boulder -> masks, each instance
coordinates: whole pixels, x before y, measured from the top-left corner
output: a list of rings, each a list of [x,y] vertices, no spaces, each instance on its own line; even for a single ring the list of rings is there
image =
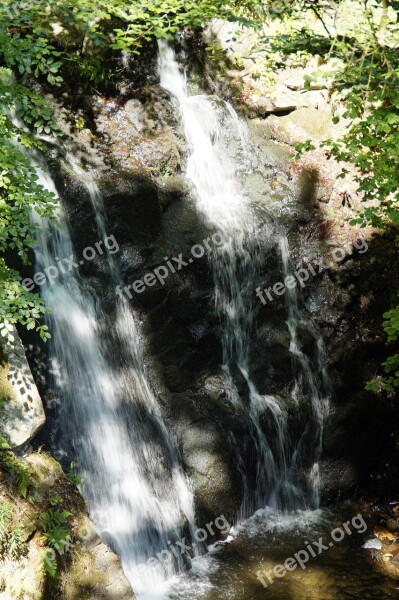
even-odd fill
[[[13,331],[14,340],[13,344],[4,342],[0,349],[0,434],[9,444],[12,449],[16,450],[29,443],[43,426],[45,422],[45,415],[42,403],[28,363],[22,343],[16,331]]]
[[[320,488],[323,501],[330,501],[341,494],[344,494],[354,490],[358,482],[358,475],[353,466],[348,460],[340,459],[333,459],[329,458],[320,460]]]
[[[98,536],[94,523],[86,516],[81,520],[80,528],[85,531],[85,540],[81,550],[74,553],[71,568],[63,576],[64,589],[67,593],[69,598],[81,597],[82,591],[90,587],[90,595],[86,596],[88,600],[135,600],[135,596],[128,581],[123,572],[119,558]]]
[[[333,136],[332,125],[332,114],[330,106],[322,106],[318,108],[308,107],[310,108],[300,108],[292,112],[288,115],[280,117],[273,115],[269,117],[267,122],[271,128],[273,135],[278,141],[286,143],[290,145],[294,145],[300,142],[305,142],[310,139],[313,141],[320,142],[328,138]]]

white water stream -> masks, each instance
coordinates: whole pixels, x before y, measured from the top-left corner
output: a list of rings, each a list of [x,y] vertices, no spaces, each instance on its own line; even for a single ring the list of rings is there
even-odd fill
[[[168,42],[161,40],[159,44],[159,68],[161,85],[172,94],[179,109],[184,130],[189,146],[186,175],[191,184],[199,214],[206,226],[222,234],[225,243],[213,251],[211,259],[215,290],[215,305],[221,321],[221,338],[223,350],[223,368],[230,400],[239,411],[248,415],[257,460],[256,487],[244,501],[242,515],[247,516],[256,509],[269,505],[275,509],[292,510],[318,506],[318,471],[317,462],[321,447],[323,401],[318,390],[316,378],[312,376],[310,363],[300,349],[297,341],[296,322],[300,318],[296,293],[287,294],[288,324],[292,338],[291,349],[300,359],[301,375],[306,381],[314,427],[314,448],[305,448],[313,454],[311,471],[306,476],[298,475],[300,454],[289,437],[287,412],[272,395],[260,394],[250,374],[251,339],[255,334],[253,327],[256,311],[255,280],[263,258],[257,234],[262,224],[251,207],[251,201],[241,190],[238,181],[240,167],[228,154],[226,147],[233,139],[240,149],[245,162],[249,138],[246,129],[231,105],[211,96],[188,94],[185,77]],[[241,397],[233,381],[238,374],[246,381],[248,401]],[[289,252],[287,242],[281,241],[284,277],[289,265]],[[262,425],[266,418],[268,427],[268,435]]]
[[[47,320],[52,336],[49,346],[55,389],[59,397],[61,422],[60,427],[69,443],[83,479],[82,490],[89,504],[90,513],[102,536],[121,556],[123,568],[138,598],[146,599],[164,597],[171,578],[184,568],[183,558],[171,555],[174,560],[156,561],[154,567],[142,567],[145,562],[186,536],[188,540],[195,527],[193,497],[188,481],[182,470],[178,453],[147,380],[139,347],[139,334],[133,315],[124,299],[116,300],[114,321],[105,314],[89,283],[75,270],[40,288],[43,298],[53,308]],[[66,225],[56,228],[41,220],[42,227],[51,229],[51,238],[45,232],[39,236],[36,251],[36,271],[43,271],[60,259],[72,256],[74,251]],[[67,162],[86,187],[93,204],[100,241],[106,238],[105,224],[101,211],[101,198],[94,180],[78,166],[71,156],[67,156]],[[106,257],[112,289],[120,277],[114,256],[108,252]],[[44,167],[37,165],[39,182],[47,189],[57,194],[54,184]],[[122,367],[118,369],[109,356],[116,347],[123,350]],[[104,323],[113,329],[108,340],[103,337]],[[113,337],[116,344],[110,347]]]

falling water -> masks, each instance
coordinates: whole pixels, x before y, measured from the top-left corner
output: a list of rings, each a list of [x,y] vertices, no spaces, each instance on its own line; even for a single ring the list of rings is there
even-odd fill
[[[248,134],[231,105],[211,96],[201,95],[190,96],[187,90],[186,81],[176,60],[173,49],[162,39],[159,43],[159,68],[161,85],[172,94],[179,108],[186,137],[189,144],[189,154],[187,164],[187,178],[191,183],[198,210],[205,224],[222,235],[224,244],[212,252],[211,260],[215,290],[215,305],[221,321],[221,337],[223,353],[223,367],[230,399],[237,411],[248,415],[251,435],[257,456],[256,490],[244,499],[242,516],[248,515],[252,510],[268,505],[276,509],[292,510],[315,505],[317,468],[314,464],[308,478],[312,482],[311,487],[298,476],[298,467],[301,457],[289,434],[287,410],[273,396],[260,394],[250,374],[251,338],[254,334],[253,325],[256,312],[255,297],[256,279],[264,257],[259,237],[261,223],[251,207],[250,199],[243,194],[237,181],[240,167],[229,155],[226,146],[234,140],[236,146],[241,148],[243,163],[247,160]],[[305,357],[301,351],[301,366],[315,412],[322,406],[317,397],[316,381],[312,377]],[[298,309],[294,309],[294,298],[290,295],[289,314],[290,331],[293,336]],[[318,456],[321,442],[321,419],[317,419],[314,443],[318,450],[314,454]],[[239,377],[246,383],[248,400],[244,399],[233,382]],[[293,353],[294,340],[290,346]],[[244,488],[249,486],[244,480]],[[273,240],[270,234],[269,245]]]
[[[312,465],[306,482],[310,489],[311,501],[310,507],[319,507],[319,461],[322,449],[322,443],[324,423],[329,411],[329,400],[331,392],[331,384],[326,367],[327,363],[324,343],[322,337],[312,321],[300,307],[300,299],[297,287],[286,287],[287,323],[291,338],[290,349],[293,358],[295,378],[293,393],[293,397],[298,403],[301,395],[310,400],[307,422],[306,428],[296,446],[296,451],[293,458],[293,466],[299,471],[300,456],[306,453],[312,460]],[[294,271],[291,259],[288,240],[286,235],[281,235],[279,242],[284,278],[292,276]],[[315,351],[314,361],[302,350],[301,332],[305,331],[314,341]]]
[[[166,589],[165,582],[186,566],[181,557],[148,570],[141,565],[184,537],[190,538],[195,527],[192,490],[181,468],[179,455],[147,379],[140,348],[137,318],[122,295],[114,299],[113,310],[106,312],[89,278],[84,279],[77,269],[66,273],[60,271],[58,279],[41,287],[42,296],[53,311],[47,316],[52,338],[49,344],[54,388],[59,398],[61,427],[84,479],[82,490],[88,501],[91,514],[103,536],[121,556],[125,572],[138,598],[156,598]],[[262,225],[237,182],[239,169],[226,150],[226,141],[233,140],[241,149],[244,162],[247,132],[230,105],[205,95],[190,96],[172,49],[161,40],[159,64],[162,86],[173,95],[179,108],[190,149],[187,172],[201,217],[208,228],[221,234],[224,243],[212,251],[211,260],[215,290],[215,306],[220,318],[225,380],[231,403],[247,420],[252,442],[256,450],[256,491],[251,490],[245,480],[246,495],[242,517],[265,504],[278,509],[293,509],[316,505],[318,466],[324,420],[327,410],[327,394],[320,391],[327,388],[322,341],[310,322],[306,321],[317,347],[317,358],[311,362],[301,347],[301,328],[305,322],[297,291],[288,290],[287,298],[288,326],[291,336],[291,352],[296,371],[294,396],[300,405],[301,395],[309,398],[309,422],[296,445],[289,434],[287,410],[273,396],[260,394],[250,374],[251,342],[256,311],[255,285],[264,255],[258,232]],[[55,227],[34,214],[34,219],[53,234],[38,233],[35,268],[41,272],[75,254],[67,226]],[[68,154],[65,162],[84,185],[91,199],[99,240],[107,237],[107,226],[100,193],[92,175],[81,168]],[[122,283],[118,262],[110,250],[104,255],[107,283],[111,289]],[[54,183],[36,157],[32,156],[42,185],[56,194]],[[281,237],[280,244],[284,276],[292,272],[287,241]],[[312,465],[305,483],[297,476],[304,453],[312,459]],[[240,394],[235,382],[239,378],[246,384],[247,394]],[[239,453],[238,465],[245,479],[245,462]],[[61,209],[58,217],[64,221]],[[232,445],[237,445],[231,433]]]
[[[82,490],[89,504],[90,513],[103,537],[121,557],[124,570],[138,598],[157,598],[166,588],[165,581],[184,568],[183,557],[169,559],[150,568],[142,566],[148,559],[165,550],[194,528],[193,496],[187,480],[181,469],[179,456],[147,380],[139,347],[139,336],[134,317],[124,299],[116,300],[114,322],[101,308],[101,303],[87,280],[83,279],[77,270],[62,274],[51,284],[47,283],[41,289],[42,296],[52,310],[47,320],[52,336],[49,346],[53,376],[53,385],[59,397],[61,429],[83,476]],[[34,219],[44,228],[51,231],[51,237],[44,232],[38,236],[36,252],[36,270],[44,272],[59,259],[73,256],[74,252],[67,226],[55,227],[36,215]],[[69,164],[85,183],[92,199],[100,240],[106,237],[105,222],[100,209],[100,197],[92,179],[69,159]],[[40,183],[56,194],[54,183],[35,157],[31,157],[36,164]],[[112,286],[119,278],[117,262],[109,251],[106,257]],[[116,349],[123,354],[119,364],[110,357]],[[112,334],[103,336],[104,323]],[[191,558],[185,557],[186,564]]]

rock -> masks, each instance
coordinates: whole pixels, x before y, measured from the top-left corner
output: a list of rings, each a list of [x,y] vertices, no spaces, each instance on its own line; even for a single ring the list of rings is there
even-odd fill
[[[319,57],[313,57],[298,66],[280,67],[272,72],[261,60],[258,51],[260,41],[256,31],[249,28],[242,32],[237,25],[221,20],[214,20],[204,32],[204,39],[207,45],[214,46],[225,52],[225,60],[216,61],[217,65],[217,84],[209,83],[225,95],[229,93],[235,98],[240,97],[239,109],[245,106],[250,112],[263,117],[269,114],[287,114],[293,110],[304,108],[317,108],[328,105],[329,91],[332,82],[329,63],[320,64]]]
[[[98,99],[96,107],[96,123],[98,131],[102,134],[105,153],[111,155],[117,168],[127,170],[132,174],[141,175],[145,174],[157,176],[162,175],[172,175],[180,170],[180,143],[174,132],[172,119],[165,107],[171,104],[169,100],[163,98],[165,92],[159,89],[153,90],[151,87],[150,96],[145,104],[138,99],[130,99],[123,108],[117,102]],[[164,123],[167,118],[168,124]]]
[[[208,377],[203,383],[203,392],[196,396],[183,393],[172,394],[166,399],[171,408],[172,417],[184,465],[193,482],[197,518],[200,525],[223,514],[229,522],[233,522],[236,518],[242,499],[243,492],[241,475],[238,469],[236,450],[233,441],[245,435],[244,418],[234,414],[232,408],[227,401],[224,378],[219,373]],[[251,466],[245,475],[250,476]]]
[[[275,138],[279,141],[290,145],[294,145],[300,142],[304,142],[310,139],[315,142],[320,142],[328,138],[333,136],[331,121],[332,121],[332,113],[330,106],[323,106],[319,108],[301,108],[283,117],[272,116],[267,119]]]
[[[374,530],[377,537],[384,542],[384,543],[393,541],[396,539],[395,535],[390,532],[386,529],[380,526],[375,526]]]
[[[356,486],[358,482],[358,476],[352,464],[347,460],[323,459],[320,462],[320,487],[323,500],[328,500],[335,497],[340,494],[352,491]]]
[[[373,538],[368,540],[362,545],[362,548],[366,549],[370,549],[381,550],[382,548],[382,542],[377,538]]]
[[[15,329],[13,347],[6,345],[0,346],[0,434],[9,444],[12,449],[17,450],[30,442],[43,426],[45,422],[45,415],[42,403],[28,363],[22,343]]]
[[[214,518],[225,513],[228,519],[235,514],[236,507],[233,499],[237,492],[231,472],[231,467],[226,459],[225,439],[222,431],[212,423],[201,422],[190,426],[185,432],[182,438],[183,458],[194,484],[196,493],[196,502],[201,505],[201,511],[204,518],[210,516]]]
[[[137,143],[132,150],[132,156],[136,157],[152,174],[164,174],[171,175],[175,173],[179,170],[181,160],[180,157],[179,143],[176,137],[171,130],[166,130],[162,132],[149,137],[144,138]]]
[[[135,596],[128,581],[123,572],[119,557],[99,538],[94,523],[86,516],[80,523],[80,529],[85,531],[85,540],[81,550],[74,557],[72,567],[64,577],[64,586],[70,597],[79,597],[81,590],[91,586],[91,591],[86,600],[134,600]]]
[[[125,110],[129,118],[139,133],[143,130],[146,124],[145,122],[146,116],[145,109],[140,100],[136,99],[130,99],[125,106]]]
[[[169,175],[161,177],[163,176],[157,178],[159,200],[163,209],[167,208],[171,203],[184,197],[188,194],[189,189],[186,181],[182,175]]]
[[[399,533],[399,522],[393,519],[387,519],[386,524],[387,529],[391,532],[394,533]]]
[[[383,536],[379,534],[378,544],[375,544],[376,540],[369,540],[363,547],[371,550],[370,555],[374,569],[384,575],[393,579],[398,580],[399,578],[399,544],[392,539],[392,535],[387,532],[387,536]]]

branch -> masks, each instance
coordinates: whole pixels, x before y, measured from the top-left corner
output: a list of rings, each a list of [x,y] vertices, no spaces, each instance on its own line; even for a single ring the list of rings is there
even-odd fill
[[[330,39],[332,39],[332,36],[324,21],[322,17],[318,11],[315,7],[316,6],[311,5],[311,9],[322,24],[326,32]]]

